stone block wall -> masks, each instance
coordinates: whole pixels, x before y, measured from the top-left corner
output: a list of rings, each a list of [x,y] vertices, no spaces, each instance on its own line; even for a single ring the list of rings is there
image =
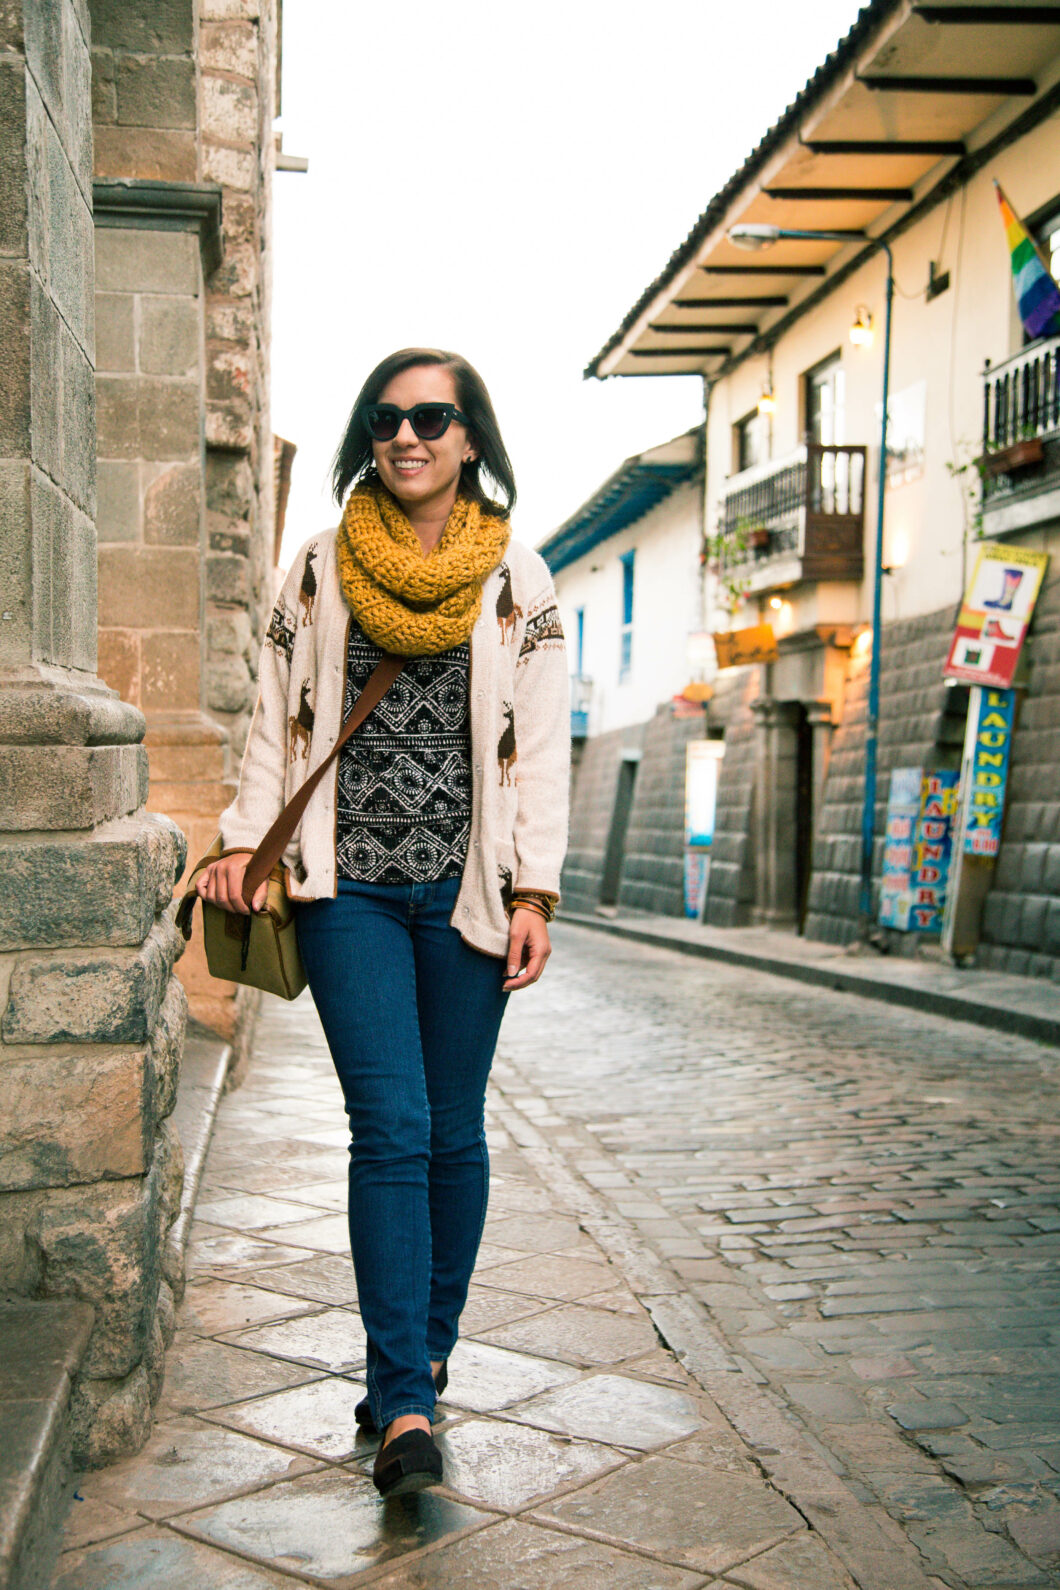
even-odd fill
[[[273,120],[276,113],[277,16],[274,0],[201,0],[197,55],[201,76],[201,154],[203,178],[221,184],[225,259],[207,281],[206,356],[206,502],[207,514],[205,704],[215,721],[228,732],[234,755],[242,753],[255,700],[257,659],[275,594],[273,450],[269,409],[269,320],[271,309],[271,185],[274,166]]]
[[[192,0],[172,0],[134,5],[125,0],[90,0],[92,31],[92,105],[97,174],[119,177],[138,177],[167,182],[193,182],[198,179],[197,120],[196,18]]]
[[[22,1297],[77,1297],[93,1305],[94,1322],[76,1398],[75,1459],[92,1463],[132,1448],[145,1437],[182,1275],[166,1239],[180,1202],[180,1154],[168,1124],[183,1038],[185,997],[170,973],[177,945],[165,911],[184,858],[184,841],[171,822],[143,811],[147,782],[143,716],[96,677],[96,498],[89,22],[82,0],[17,1],[0,9],[0,92],[7,112],[0,122],[0,331],[5,349],[5,380],[0,412],[3,610],[0,625],[0,842],[6,883],[0,903],[0,1289]]]
[[[668,702],[661,705],[646,726],[627,835],[620,882],[619,906],[625,908],[673,916],[684,916],[686,749],[689,740],[704,738],[706,723],[705,713],[692,718],[677,718]]]
[[[189,863],[204,852],[235,789],[235,774],[256,696],[257,657],[274,594],[273,447],[268,414],[271,188],[276,82],[276,13],[272,0],[171,0],[134,12],[127,0],[92,0],[100,325],[101,593],[101,654],[106,678],[147,713],[152,776],[150,806],[173,817],[189,836]],[[196,1016],[245,1050],[251,1034],[255,995],[209,979],[198,935],[180,968]]]
[[[720,675],[708,711],[710,726],[724,726],[725,752],[719,771],[714,837],[704,920],[714,927],[746,926],[751,920],[756,894],[754,855],[756,763],[756,725],[752,706],[757,697],[757,668]]]
[[[599,904],[606,849],[614,807],[620,766],[624,750],[639,750],[644,740],[645,725],[637,725],[587,739],[573,760],[569,846],[562,876],[562,902],[571,910],[592,912]]]
[[[204,471],[203,467],[204,373],[203,369],[204,299],[199,239],[194,232],[106,226],[97,233],[97,436],[99,484],[99,652],[101,673],[122,696],[150,715],[198,711],[201,702],[203,662]]]
[[[1030,666],[1028,687],[1021,699],[1012,748],[1002,846],[984,909],[978,962],[998,970],[1060,979],[1060,566],[1060,533],[1054,531],[1045,543],[1052,556],[1044,588],[1040,594],[1026,651]]]

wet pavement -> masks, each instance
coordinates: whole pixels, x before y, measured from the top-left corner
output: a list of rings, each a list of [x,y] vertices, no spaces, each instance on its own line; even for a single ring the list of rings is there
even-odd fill
[[[955,1587],[1060,1585],[1060,1052],[1036,1043],[953,1021],[566,927],[543,986],[507,1016],[498,1082],[507,1097],[562,1154],[565,1165],[678,1277],[705,1311],[718,1344],[857,1496],[881,1505],[919,1552],[925,1569]],[[739,1379],[732,1372],[709,1387],[739,1425],[738,1398],[718,1389]]]
[[[1056,1053],[980,1030],[560,926],[547,979],[509,1005],[491,1094],[492,1208],[438,1427],[447,1465],[444,1488],[383,1504],[369,1481],[374,1447],[354,1426],[365,1351],[344,1221],[346,1133],[339,1092],[311,1004],[269,1002],[247,1081],[221,1104],[193,1228],[187,1288],[153,1437],[140,1456],[80,1479],[54,1590],[251,1590],[300,1584],[430,1590],[469,1585],[521,1590],[688,1590],[723,1585],[755,1590],[963,1590],[1060,1584],[1057,1252],[1060,1242]]]

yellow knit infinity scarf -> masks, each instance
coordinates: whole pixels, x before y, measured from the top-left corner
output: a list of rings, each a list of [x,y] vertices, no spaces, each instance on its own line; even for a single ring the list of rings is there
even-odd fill
[[[341,590],[349,608],[369,638],[388,652],[409,656],[437,655],[467,640],[480,613],[483,581],[501,560],[511,534],[508,521],[487,514],[476,501],[459,496],[436,549],[426,557],[410,522],[389,492],[379,484],[357,486],[347,500],[337,536],[336,549]]]

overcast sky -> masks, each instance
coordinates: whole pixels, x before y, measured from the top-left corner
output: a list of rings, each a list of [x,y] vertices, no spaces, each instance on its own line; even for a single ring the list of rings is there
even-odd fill
[[[850,26],[858,10],[853,0],[746,0],[735,6],[728,0],[544,0],[529,6],[506,0],[374,0],[289,0],[284,9],[282,130],[285,152],[309,157],[308,175],[277,173],[274,192],[273,425],[297,445],[284,548],[285,566],[303,540],[337,521],[327,486],[329,464],[356,392],[375,362],[397,348],[418,343],[455,349],[475,364],[489,385],[520,489],[514,531],[534,545],[566,518],[626,457],[692,426],[702,413],[701,383],[693,377],[582,379],[582,370],[686,235],[703,209]]]

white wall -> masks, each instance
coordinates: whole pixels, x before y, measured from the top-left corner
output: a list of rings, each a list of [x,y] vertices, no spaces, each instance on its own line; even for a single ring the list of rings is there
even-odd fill
[[[963,464],[981,452],[982,372],[986,360],[998,363],[1020,350],[1022,341],[1011,276],[1010,258],[992,179],[997,177],[1017,212],[1026,217],[1060,196],[1060,139],[1055,118],[1038,127],[979,171],[965,190],[938,206],[896,241],[891,382],[892,394],[926,380],[925,470],[920,479],[887,489],[884,564],[902,564],[884,585],[884,622],[910,617],[957,601],[964,588],[968,537],[974,546],[974,508],[965,495],[978,478],[970,469],[955,480],[947,466]],[[835,350],[841,350],[846,379],[845,443],[869,445],[866,517],[866,578],[854,604],[862,620],[870,614],[883,344],[885,258],[881,253],[802,319],[778,343],[773,354],[773,389],[778,403],[772,426],[772,457],[783,457],[802,441],[801,376]],[[732,425],[755,407],[769,370],[766,357],[748,361],[713,389],[708,434],[707,510],[709,530],[715,530],[719,489],[732,470]],[[849,611],[821,612],[824,591],[793,591],[785,628],[796,631],[827,620],[848,621]],[[852,347],[847,336],[858,305],[871,309],[876,335],[871,349]],[[929,303],[924,298],[931,260],[950,275],[950,288]],[[746,606],[737,623],[751,622],[755,612]]]
[[[659,704],[681,690],[691,677],[688,652],[688,635],[702,626],[699,566],[700,532],[700,483],[695,480],[683,486],[632,525],[560,571],[555,580],[572,673],[577,667],[577,608],[585,607],[584,671],[593,681],[588,733],[595,735],[650,718]],[[628,681],[619,682],[622,605],[622,554],[635,547],[632,657]]]

